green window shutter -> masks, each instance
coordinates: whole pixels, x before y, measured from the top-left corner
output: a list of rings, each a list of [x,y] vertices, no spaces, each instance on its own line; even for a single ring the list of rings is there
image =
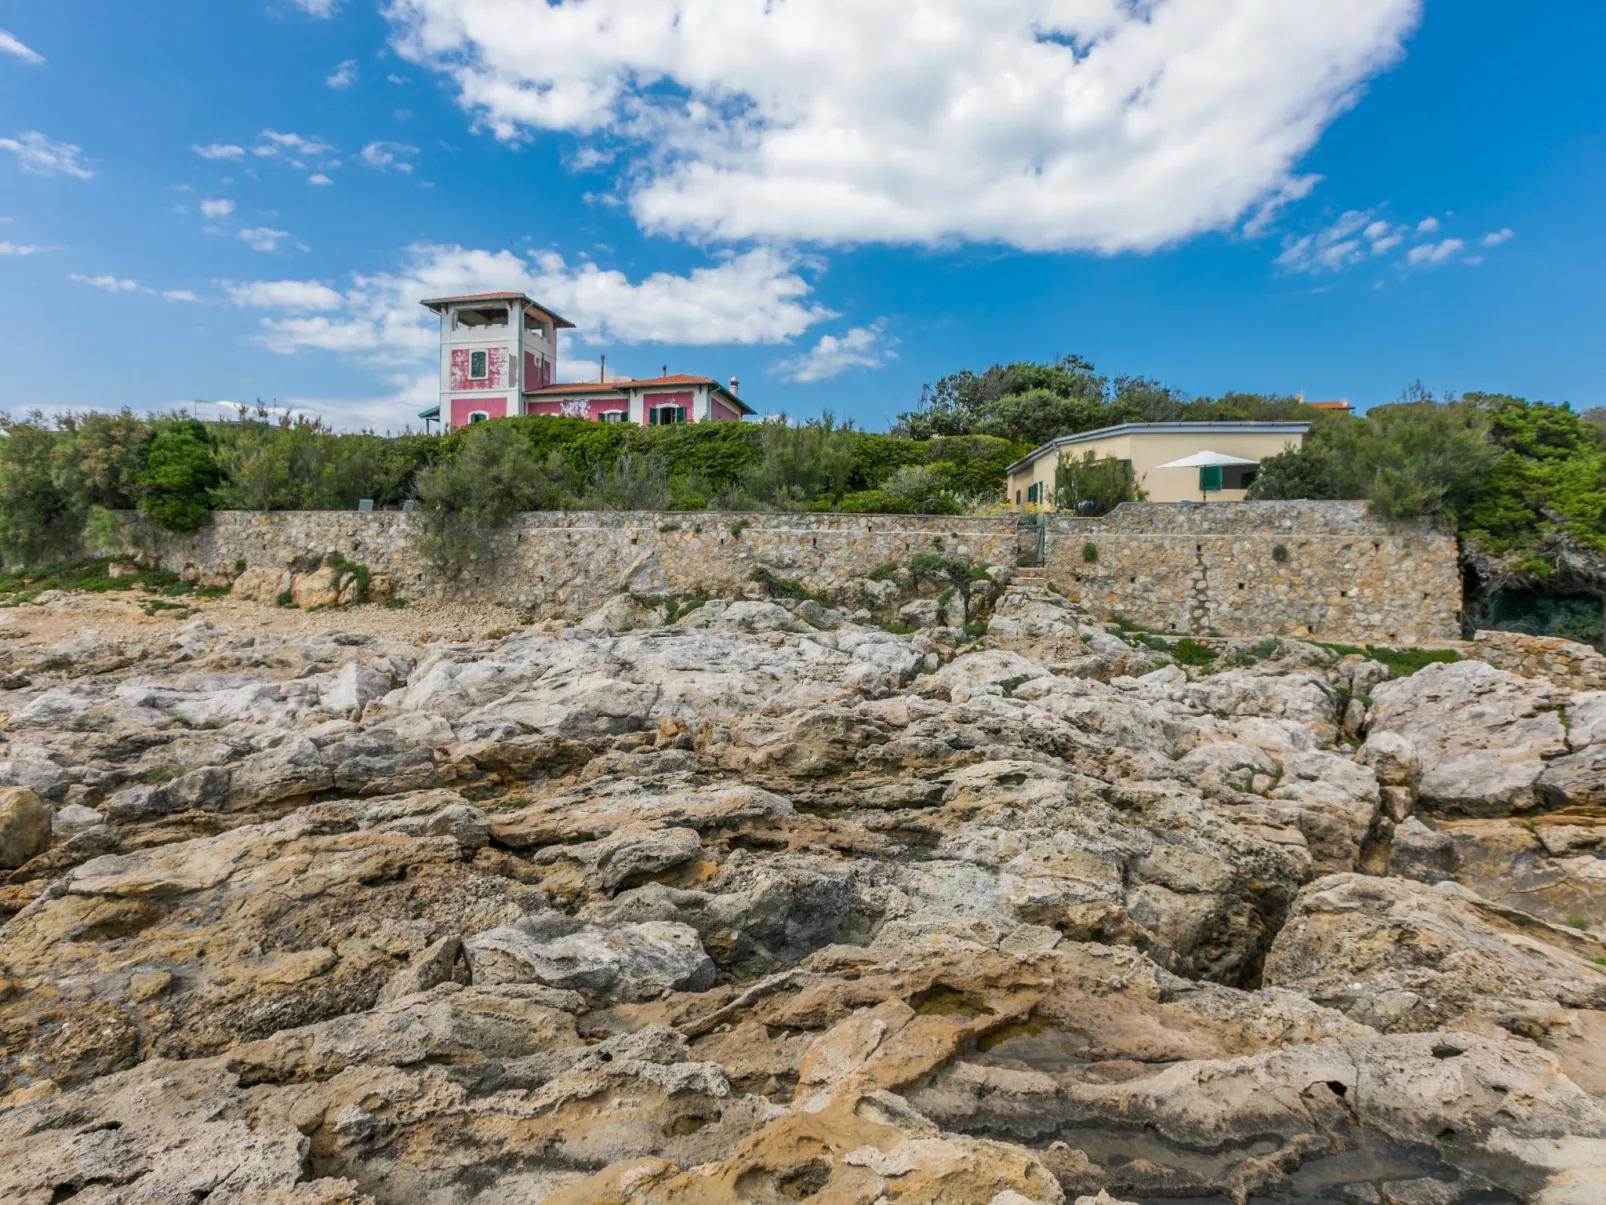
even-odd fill
[[[483,379],[488,375],[487,362],[488,357],[486,351],[472,351],[470,357],[470,379]]]
[[[651,408],[648,412],[648,419],[649,425],[657,425],[659,421],[659,412],[657,408]]]
[[[685,406],[677,407],[676,414],[676,421],[684,424],[687,420],[687,411]]]
[[[1200,491],[1220,491],[1222,487],[1222,466],[1201,466],[1200,471]]]

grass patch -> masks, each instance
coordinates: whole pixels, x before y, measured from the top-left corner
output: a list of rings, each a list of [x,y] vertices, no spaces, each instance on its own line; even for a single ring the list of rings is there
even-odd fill
[[[963,630],[967,639],[974,640],[980,639],[987,635],[989,627],[988,621],[982,620],[975,620],[966,623]]]
[[[276,605],[282,608],[294,608],[295,604],[290,591],[286,590],[279,593],[275,598]]]
[[[894,563],[889,562],[878,566],[871,570],[867,576],[870,580],[884,581],[894,579],[898,572],[898,566]]]
[[[891,634],[900,635],[912,635],[916,630],[913,626],[894,620],[876,620],[877,625],[883,630]]]
[[[1566,917],[1566,925],[1581,931],[1589,931],[1592,927],[1591,922],[1585,917],[1578,915]]]
[[[409,601],[405,597],[397,596],[384,599],[380,604],[384,608],[390,610],[400,610],[404,609],[409,605]]]
[[[1337,658],[1352,655],[1364,656],[1382,663],[1390,669],[1392,677],[1396,679],[1409,677],[1429,665],[1441,663],[1447,664],[1459,662],[1464,659],[1458,651],[1451,649],[1392,648],[1375,645],[1362,647],[1319,642],[1321,647],[1327,650]]]
[[[141,775],[139,781],[145,785],[152,786],[161,786],[171,781],[179,776],[181,772],[178,768],[166,765],[158,765],[147,768]]]
[[[744,519],[740,519],[729,524],[729,530],[733,539],[740,539],[743,531],[750,525],[750,520]]]
[[[956,592],[956,587],[948,587],[939,594],[937,600],[939,611],[943,609]]]
[[[162,612],[178,612],[182,614],[188,614],[190,608],[185,604],[168,602],[158,598],[146,601],[141,608],[143,613],[148,617],[152,617]]]
[[[658,529],[659,533],[669,533],[679,531],[681,526],[677,523],[669,522],[660,525]]]

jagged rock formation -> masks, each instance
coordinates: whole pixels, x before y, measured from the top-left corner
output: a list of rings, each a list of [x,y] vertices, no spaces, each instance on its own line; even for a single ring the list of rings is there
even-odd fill
[[[588,622],[468,645],[407,645],[338,631],[284,639],[189,625],[168,641],[0,648],[7,714],[0,739],[0,1200],[26,1202],[719,1203],[1287,1201],[1336,1205],[1584,1205],[1606,1197],[1606,999],[1606,868],[1596,776],[1606,701],[1466,662],[1391,681],[1382,665],[1291,641],[1235,642],[1207,673],[1096,624],[1031,579],[1002,574],[975,594],[992,615],[985,639],[945,625],[906,635],[810,601],[719,599],[677,617],[624,595]]]

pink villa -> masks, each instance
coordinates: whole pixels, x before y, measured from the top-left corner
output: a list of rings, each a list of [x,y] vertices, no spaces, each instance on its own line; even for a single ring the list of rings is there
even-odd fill
[[[737,397],[737,382],[733,377],[726,388],[713,378],[679,374],[643,380],[616,377],[597,382],[567,384],[554,382],[558,331],[575,325],[519,293],[493,293],[432,299],[421,302],[440,317],[440,392],[438,405],[419,413],[426,425],[439,420],[448,431],[478,421],[515,415],[555,415],[643,425],[714,421],[737,421],[756,412]]]

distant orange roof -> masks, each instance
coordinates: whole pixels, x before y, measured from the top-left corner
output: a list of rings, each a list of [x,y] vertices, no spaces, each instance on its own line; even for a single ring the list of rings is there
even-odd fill
[[[1336,411],[1353,411],[1353,406],[1345,400],[1333,401],[1311,402],[1306,404],[1313,408]]]

